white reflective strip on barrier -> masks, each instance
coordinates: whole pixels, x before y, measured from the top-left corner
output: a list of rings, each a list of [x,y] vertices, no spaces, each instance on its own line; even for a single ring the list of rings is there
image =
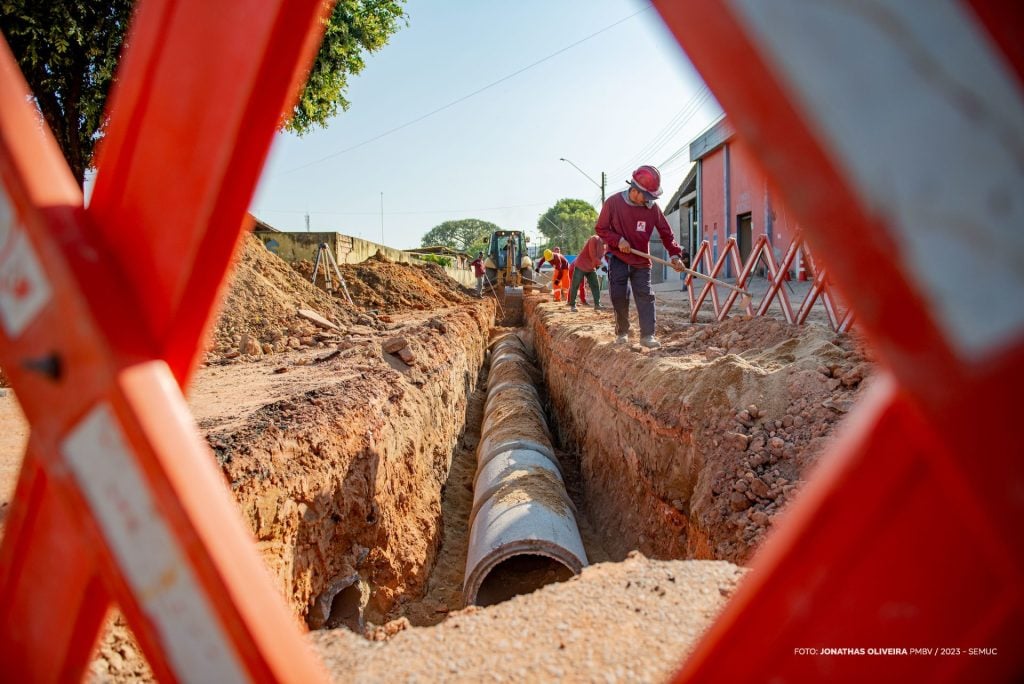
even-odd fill
[[[29,325],[50,300],[52,294],[50,285],[28,238],[21,226],[5,192],[0,187],[0,323],[9,337],[15,339]]]
[[[731,0],[737,18],[810,127],[848,180],[868,215],[880,215],[897,246],[895,258],[901,259],[954,349],[962,357],[978,360],[1024,332],[1024,96],[1003,57],[971,11],[953,0],[895,3],[853,1],[820,3],[803,0]]]
[[[247,678],[221,627],[200,591],[195,576],[161,516],[140,470],[126,446],[123,435],[108,406],[102,403],[87,415],[64,440],[62,452],[91,508],[126,579],[142,609],[156,626],[163,649],[179,680],[194,682],[246,682]]]

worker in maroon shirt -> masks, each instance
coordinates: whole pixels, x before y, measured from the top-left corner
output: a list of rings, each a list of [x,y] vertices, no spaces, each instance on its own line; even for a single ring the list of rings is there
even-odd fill
[[[590,286],[595,310],[600,310],[600,287],[596,271],[601,265],[601,260],[606,250],[603,240],[597,235],[591,235],[570,267],[569,305],[571,311],[576,311],[576,300],[577,288],[582,304],[587,305],[584,288],[584,278]]]
[[[640,342],[644,347],[653,348],[661,346],[655,335],[656,317],[651,280],[651,261],[632,253],[633,249],[647,253],[652,230],[657,230],[677,272],[682,270],[681,247],[677,244],[667,221],[655,201],[662,194],[660,173],[654,166],[644,165],[634,171],[628,189],[611,197],[604,203],[595,228],[596,232],[609,247],[609,292],[615,315],[617,343],[627,343],[629,330],[629,294],[631,289],[637,307],[640,329]]]
[[[476,295],[478,298],[482,297],[482,292],[485,273],[485,269],[483,256],[483,252],[478,252],[476,258],[471,262],[477,282]]]

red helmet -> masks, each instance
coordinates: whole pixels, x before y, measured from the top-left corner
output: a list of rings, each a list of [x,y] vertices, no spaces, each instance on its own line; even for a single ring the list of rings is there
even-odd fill
[[[631,185],[655,198],[660,197],[662,193],[660,173],[654,166],[648,165],[642,165],[633,172],[632,177]]]

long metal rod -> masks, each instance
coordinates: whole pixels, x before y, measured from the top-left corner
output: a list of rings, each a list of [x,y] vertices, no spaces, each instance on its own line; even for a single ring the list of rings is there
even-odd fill
[[[731,284],[685,267],[681,270],[695,277],[703,279],[738,292],[748,297],[753,297],[748,291]],[[675,268],[671,261],[666,260],[632,248],[631,247],[630,252],[639,256],[647,258],[658,263],[666,265]]]

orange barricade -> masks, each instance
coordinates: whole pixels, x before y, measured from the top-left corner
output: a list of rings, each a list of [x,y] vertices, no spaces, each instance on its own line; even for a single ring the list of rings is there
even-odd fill
[[[706,240],[702,242],[695,255],[693,262],[695,268],[702,267],[711,277],[718,277],[728,258],[737,272],[736,287],[748,288],[754,270],[762,260],[768,271],[768,288],[755,312],[750,301],[743,302],[748,316],[766,316],[774,300],[778,298],[781,311],[788,323],[804,324],[814,304],[820,297],[831,327],[838,332],[848,332],[854,320],[852,308],[840,317],[825,269],[816,267],[802,236],[795,236],[781,262],[776,264],[771,243],[766,234],[762,234],[756,241],[746,262],[740,266],[740,253],[735,237],[728,238],[725,249],[715,264],[710,263],[710,245]],[[725,320],[739,295],[735,290],[730,291],[724,302],[719,303],[717,290],[713,282],[705,281],[700,293],[695,296],[690,286],[694,276],[687,276],[688,294],[691,309],[690,320],[696,322],[700,308],[710,293],[717,321]],[[798,310],[795,314],[784,286],[788,278],[788,272],[795,259],[801,257],[810,264],[816,275]]]
[[[1024,13],[1019,4],[981,0],[925,4],[891,3],[868,10],[856,0],[829,3],[705,2],[701,0],[655,0],[656,7],[802,225],[816,257],[828,265],[828,279],[815,267],[818,293],[834,280],[883,368],[866,397],[854,408],[805,489],[755,556],[747,578],[677,676],[677,681],[1017,681],[1024,672],[1024,537],[1018,529],[1024,514],[1024,471],[1020,457],[1016,391],[1024,382],[1024,291],[1021,204],[991,204],[1022,184],[1019,146],[1007,143],[1024,139],[1024,57],[1018,36]],[[1013,126],[988,126],[976,113],[986,112]],[[966,262],[977,266],[967,279],[951,278]]]
[[[169,681],[319,681],[325,674],[304,645],[296,622],[275,589],[182,396],[243,225],[245,212],[277,124],[295,96],[314,54],[331,4],[316,0],[266,0],[257,11],[245,0],[146,0],[138,4],[112,99],[89,210],[49,131],[41,127],[24,82],[4,41],[0,44],[0,357],[33,430],[0,550],[0,671],[6,681],[80,680],[111,603],[122,609],[157,678]]]

